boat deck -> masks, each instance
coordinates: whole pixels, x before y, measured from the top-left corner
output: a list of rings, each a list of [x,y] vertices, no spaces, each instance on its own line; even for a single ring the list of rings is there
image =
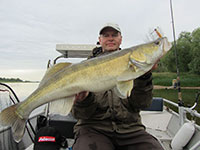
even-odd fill
[[[142,111],[140,112],[143,124],[146,126],[146,131],[148,132],[156,138],[157,138],[165,150],[172,150],[172,147],[171,149],[170,144],[173,138],[177,132],[180,128],[181,127],[180,122],[180,115],[175,112],[169,109],[164,106],[162,111]],[[199,143],[200,137],[200,128],[196,123],[195,126],[195,133],[188,144],[182,149],[185,150],[200,150],[200,141]],[[31,121],[35,127],[36,119],[38,114],[35,114],[31,119]],[[25,150],[33,150],[33,144],[30,143],[27,149]],[[73,139],[69,139],[68,141],[69,146],[72,146],[73,144]],[[64,124],[68,122],[57,116],[55,116],[55,118],[61,120],[59,121],[64,121]],[[22,142],[27,144],[26,140],[28,140],[27,135],[25,135],[25,141]],[[61,149],[64,150],[68,150],[66,149]],[[20,144],[23,145],[24,147],[24,144]],[[11,134],[10,132],[9,136]],[[65,125],[66,128],[66,124]]]
[[[143,123],[146,127],[147,132],[148,132],[158,139],[163,146],[165,150],[171,150],[170,146],[169,146],[171,141],[173,137],[173,135],[172,134],[168,132],[167,128],[172,116],[173,115],[166,110],[163,111],[141,111],[142,121]],[[33,145],[32,145],[25,150],[33,150]],[[70,142],[69,140],[69,145],[72,145],[73,143],[72,139]]]
[[[171,150],[170,145],[170,143],[173,137],[173,134],[171,133],[169,133],[168,128],[169,123],[172,117],[172,115],[173,114],[169,113],[165,108],[164,111],[141,111],[142,121],[143,123],[146,127],[146,131],[158,139],[161,144],[162,144],[164,149],[167,150]]]

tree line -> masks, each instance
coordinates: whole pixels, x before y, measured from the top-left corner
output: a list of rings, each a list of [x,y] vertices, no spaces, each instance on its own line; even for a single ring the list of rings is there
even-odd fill
[[[0,82],[22,82],[24,81],[18,78],[1,78],[0,76]]]
[[[181,33],[176,41],[177,57],[178,63],[177,67],[178,66],[180,72],[185,72],[192,73],[200,75],[200,28],[197,28],[190,33],[190,32],[181,32]],[[160,67],[159,67],[158,71],[161,72],[176,72],[176,66],[175,51],[175,47],[174,42],[172,48],[166,55],[166,56],[162,58],[159,64]]]

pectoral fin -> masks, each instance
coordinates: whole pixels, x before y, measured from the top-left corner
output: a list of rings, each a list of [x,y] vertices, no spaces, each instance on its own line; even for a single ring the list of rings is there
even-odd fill
[[[141,69],[145,68],[147,64],[146,61],[147,58],[146,58],[145,54],[142,53],[137,51],[137,52],[134,53],[130,55],[129,62],[132,67],[133,65],[136,71],[140,68]]]
[[[61,99],[54,101],[53,100],[50,104],[49,111],[50,114],[57,114],[64,115],[68,115],[71,110],[72,107],[74,102],[75,97],[73,96],[74,97],[70,97],[62,99]]]
[[[141,75],[141,71],[145,71],[145,68],[147,68],[147,66],[146,62],[141,61],[141,62],[134,59],[134,57],[132,57],[132,54],[129,59],[129,62],[127,66],[127,69],[117,77],[117,81],[124,81],[131,80],[135,79]]]
[[[122,81],[118,82],[115,88],[114,89],[115,94],[119,96],[120,98],[124,99],[130,96],[131,94],[131,93],[133,86],[133,80],[130,80],[126,81]]]
[[[123,81],[132,80],[140,76],[140,72],[135,72],[135,69],[134,71],[131,67],[131,69],[129,69],[124,72],[117,77],[117,81],[122,82]]]

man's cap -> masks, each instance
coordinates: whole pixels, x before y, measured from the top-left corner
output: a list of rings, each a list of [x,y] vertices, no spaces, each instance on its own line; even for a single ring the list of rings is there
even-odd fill
[[[40,129],[39,129],[35,136],[35,139],[34,150],[59,150],[61,146],[60,144],[61,139],[61,135],[60,134],[55,128],[47,126],[48,127],[44,127]]]
[[[121,33],[121,30],[118,24],[112,23],[107,23],[103,26],[102,27],[100,30],[99,34],[102,34],[102,32],[104,29],[109,27],[112,28],[117,31]]]

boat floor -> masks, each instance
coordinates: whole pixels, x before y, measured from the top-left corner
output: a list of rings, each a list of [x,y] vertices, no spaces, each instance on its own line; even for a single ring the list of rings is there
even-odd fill
[[[161,112],[157,111],[141,111],[141,115],[143,124],[146,126],[146,131],[152,135],[157,138],[162,145],[165,150],[171,150],[170,145],[171,141],[173,137],[173,136],[168,130],[168,125],[172,116],[172,114],[166,110],[164,109],[165,110]]]
[[[146,126],[146,131],[158,139],[159,141],[163,146],[165,150],[171,150],[170,145],[170,143],[173,137],[172,134],[171,135],[167,129],[168,125],[168,124],[172,116],[172,114],[166,110],[165,109],[162,111],[141,111],[141,115],[143,124]],[[33,150],[33,144],[26,149],[27,150]],[[73,141],[71,139],[69,142],[69,145],[72,145],[73,143]]]

